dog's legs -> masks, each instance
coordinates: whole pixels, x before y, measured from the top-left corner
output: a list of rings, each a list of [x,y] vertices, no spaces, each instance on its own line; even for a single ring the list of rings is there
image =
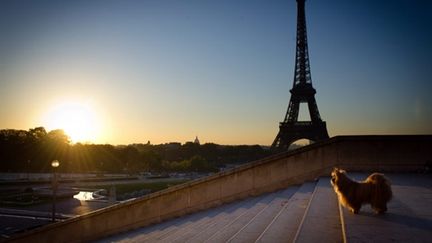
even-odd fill
[[[359,213],[359,208],[353,208],[351,207],[349,208],[352,213],[357,214]]]
[[[360,210],[361,206],[362,205],[352,205],[351,208],[351,212],[355,214],[358,214]]]
[[[386,204],[377,204],[375,205],[371,205],[374,210],[377,214],[382,214],[386,212],[387,211],[387,207]]]

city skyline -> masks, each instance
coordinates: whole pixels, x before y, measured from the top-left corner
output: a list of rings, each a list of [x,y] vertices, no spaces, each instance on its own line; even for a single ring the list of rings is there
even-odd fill
[[[27,129],[43,125],[47,130],[63,129],[72,133],[75,141],[116,144],[181,142],[192,141],[197,135],[202,143],[271,145],[278,131],[278,126],[285,115],[293,82],[296,29],[296,1],[134,1],[112,1],[43,1],[36,3],[3,0],[0,4],[0,104],[0,128]],[[337,1],[325,2],[308,0],[306,4],[306,17],[312,80],[320,113],[327,126],[330,136],[358,134],[432,134],[431,65],[429,59],[432,54],[432,32],[429,27],[431,4],[427,1],[413,1],[402,0],[387,2],[363,1],[355,2]]]

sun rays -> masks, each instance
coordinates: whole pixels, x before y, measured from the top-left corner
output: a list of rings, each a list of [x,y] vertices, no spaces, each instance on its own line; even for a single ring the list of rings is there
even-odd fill
[[[101,124],[95,111],[90,104],[78,102],[79,101],[69,101],[67,102],[59,103],[47,112],[44,119],[44,123],[51,129],[63,129],[73,142],[95,142],[100,137],[101,129]]]

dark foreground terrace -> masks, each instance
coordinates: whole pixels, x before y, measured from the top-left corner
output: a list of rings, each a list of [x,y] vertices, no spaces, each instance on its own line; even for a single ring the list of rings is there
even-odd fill
[[[339,207],[337,198],[330,185],[328,177],[321,177],[317,180],[307,182],[270,193],[248,198],[207,210],[127,232],[101,239],[97,242],[429,242],[432,238],[432,176],[419,174],[399,174],[387,174],[393,184],[394,197],[388,206],[388,213],[381,215],[374,214],[369,206],[363,206],[360,214],[355,215]],[[360,173],[355,173],[354,178],[366,178],[368,174]]]

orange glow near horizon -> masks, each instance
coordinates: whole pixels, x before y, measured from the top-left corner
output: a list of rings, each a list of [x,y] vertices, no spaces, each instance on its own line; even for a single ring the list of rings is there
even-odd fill
[[[69,101],[67,102],[59,103],[48,110],[44,117],[44,123],[49,130],[58,129],[63,129],[64,131],[74,143],[81,142],[96,142],[100,139],[101,131],[101,124],[96,112],[92,108],[89,104],[82,103],[74,101]]]

